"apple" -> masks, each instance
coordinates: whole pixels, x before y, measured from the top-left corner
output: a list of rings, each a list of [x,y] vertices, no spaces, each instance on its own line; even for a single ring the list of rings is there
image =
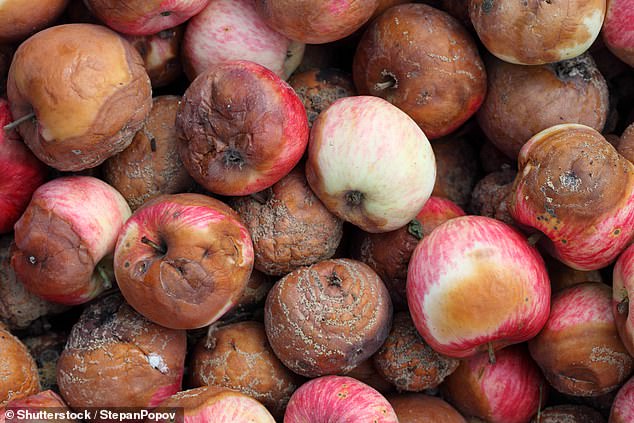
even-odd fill
[[[599,412],[592,408],[584,405],[556,405],[542,409],[538,416],[534,416],[529,423],[560,423],[564,422],[569,423],[605,423],[606,421],[604,417]]]
[[[124,34],[139,35],[149,35],[158,33],[163,30],[177,26],[198,13],[206,6],[209,0],[84,0],[85,4],[93,14],[111,28]]]
[[[19,339],[11,334],[0,324],[0,354],[0,393],[0,409],[10,401],[35,394],[40,391],[40,385],[37,365],[25,346]]]
[[[403,393],[388,396],[387,398],[394,410],[400,423],[468,423],[465,419],[455,408],[445,401],[439,398],[419,393],[415,394],[411,393]]]
[[[284,417],[284,423],[318,423],[329,422],[336,423],[353,422],[397,423],[398,419],[390,403],[380,393],[369,386],[355,379],[345,376],[322,376],[305,383],[294,392],[288,404]]]
[[[22,141],[15,131],[6,132],[1,129],[12,121],[8,102],[0,97],[0,173],[2,177],[0,181],[0,233],[11,232],[15,223],[25,210],[34,191],[45,182],[48,172],[48,168],[34,156]]]
[[[58,394],[51,390],[46,390],[26,397],[16,399],[11,401],[5,406],[5,410],[10,410],[13,412],[10,416],[0,410],[0,423],[17,423],[20,421],[27,420],[31,423],[46,423],[51,421],[45,418],[31,418],[25,419],[18,416],[19,409],[23,413],[27,412],[32,413],[31,416],[37,416],[40,411],[59,413],[66,413],[71,411]],[[78,421],[70,418],[56,418],[55,421],[59,423],[74,423]]]
[[[524,237],[509,226],[497,220],[481,216],[462,216],[447,221],[435,229],[417,245],[410,259],[407,277],[407,296],[409,307],[415,326],[428,344],[439,353],[456,358],[470,357],[480,351],[489,351],[490,359],[494,362],[493,350],[533,338],[545,324],[549,314],[551,289],[544,261],[534,247],[530,245]]]
[[[235,196],[255,193],[271,186],[291,171],[302,157],[307,145],[309,129],[305,110],[299,98],[290,86],[267,68],[250,61],[230,61],[212,66],[198,76],[186,90],[177,114],[177,126],[180,156],[186,168],[195,180],[207,190],[217,194]]]
[[[26,210],[15,226],[15,244],[13,248],[11,262],[18,278],[32,292],[48,301],[71,305],[87,302],[106,289],[111,287],[113,281],[107,277],[106,267],[111,259],[119,231],[131,213],[125,199],[113,188],[101,180],[88,176],[68,176],[55,179],[39,187],[35,192]]]
[[[533,361],[526,350],[525,345],[515,345],[498,351],[496,363],[491,365],[487,354],[479,354],[462,361],[458,369],[447,378],[441,387],[441,391],[447,400],[466,416],[478,417],[490,423],[527,423],[538,410],[539,405],[546,402],[547,385],[538,367]]]
[[[220,201],[204,195],[183,193],[156,197],[137,209],[121,230],[115,247],[114,266],[116,279],[125,298],[137,311],[152,321],[163,326],[176,329],[195,329],[212,324],[235,305],[240,299],[248,283],[254,260],[253,245],[248,231],[235,211]]]
[[[430,196],[435,182],[436,168],[433,151],[424,133],[412,119],[396,107],[381,98],[368,96],[354,96],[339,99],[319,115],[313,124],[310,135],[306,173],[309,184],[317,196],[332,213],[368,232],[385,232],[397,229],[411,221],[422,208]]]
[[[619,335],[630,355],[634,357],[634,302],[631,302],[629,298],[634,292],[634,245],[630,245],[621,255],[617,260],[613,269],[612,302],[612,310]]]
[[[607,9],[605,18],[602,29],[602,35],[604,43],[612,53],[630,66],[634,67],[634,1],[630,0],[607,0]]]
[[[68,4],[70,0],[40,0],[36,2],[27,2],[20,0],[5,0],[0,3],[0,44],[5,44],[18,42],[39,31],[53,23],[62,13]]]
[[[285,80],[292,74],[302,60],[305,45],[288,38],[269,27],[256,12],[254,0],[211,0],[205,9],[188,22],[182,46],[185,71],[191,81],[212,65],[231,60],[248,60],[264,66]]]
[[[610,412],[609,423],[630,423],[634,421],[634,378],[632,378],[620,388],[615,398]]]

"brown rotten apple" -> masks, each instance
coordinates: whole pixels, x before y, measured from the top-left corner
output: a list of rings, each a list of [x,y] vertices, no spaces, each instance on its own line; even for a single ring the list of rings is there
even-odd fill
[[[11,43],[19,41],[53,23],[62,13],[68,4],[70,0],[42,0],[35,2],[26,2],[22,0],[5,0],[0,3],[0,44]]]
[[[300,161],[308,142],[308,124],[305,110],[300,100],[290,86],[271,71],[261,65],[247,61],[231,61],[211,66],[191,83],[184,95],[177,116],[180,156],[188,171],[196,181],[209,191],[223,195],[245,195],[260,191],[272,185],[288,173]]]
[[[102,26],[87,24],[68,24],[49,28],[38,33],[21,44],[15,54],[9,71],[7,92],[13,116],[15,120],[26,119],[17,127],[25,142],[38,158],[47,164],[60,170],[76,171],[97,166],[109,157],[127,147],[135,134],[141,127],[151,108],[151,84],[142,60],[137,51],[125,40],[113,31]]]
[[[121,230],[115,250],[114,261],[115,275],[120,288],[127,301],[139,312],[154,322],[170,328],[189,329],[198,328],[213,323],[237,303],[246,288],[253,265],[254,254],[250,235],[237,214],[227,205],[210,197],[198,194],[176,194],[159,196],[147,202],[133,214]]]
[[[545,236],[540,240],[554,257],[577,270],[593,270],[602,268],[610,263],[626,248],[634,234],[634,165],[623,157],[595,130],[587,126],[575,124],[562,124],[545,129],[532,137],[521,149],[518,161],[519,169],[509,203],[509,212],[517,222],[541,231]]]
[[[38,370],[34,360],[23,343],[2,327],[0,322],[0,407],[4,406],[9,401],[35,394],[40,391],[40,385],[38,375]]]

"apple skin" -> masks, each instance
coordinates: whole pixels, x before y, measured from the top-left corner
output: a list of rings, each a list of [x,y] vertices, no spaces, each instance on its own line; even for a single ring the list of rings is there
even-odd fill
[[[87,7],[97,18],[113,29],[123,34],[136,35],[148,35],[155,34],[163,30],[177,26],[198,13],[206,6],[210,0],[83,0]]]
[[[34,191],[45,182],[48,174],[48,168],[34,156],[22,141],[15,131],[5,132],[1,128],[10,123],[12,118],[8,103],[5,99],[0,98],[0,174],[3,178],[0,178],[0,234],[11,232],[14,225],[26,208]]]
[[[25,410],[34,414],[44,409],[48,411],[63,413],[70,411],[68,407],[60,396],[51,390],[46,390],[26,397],[10,401],[5,407],[6,410],[14,410],[13,418],[7,418],[6,414],[0,409],[0,423],[17,423],[22,419],[16,418],[17,410]],[[45,423],[51,421],[46,419],[27,419],[31,423]],[[65,422],[70,423],[76,423],[78,420],[69,419],[55,419],[55,421],[61,423]]]
[[[380,393],[369,386],[355,379],[345,376],[323,376],[306,382],[293,393],[285,412],[284,423],[321,423],[325,422],[336,423],[354,422],[397,423],[398,419],[390,403]]]
[[[0,3],[0,44],[5,44],[18,42],[51,24],[60,16],[68,4],[70,0],[43,0],[35,2],[26,2],[22,0],[5,0]]]
[[[608,423],[629,423],[634,422],[634,376],[620,388],[614,400],[610,413]]]
[[[437,397],[427,395],[420,393],[400,393],[387,396],[388,400],[393,407],[396,413],[400,423],[468,423],[465,419],[455,408],[445,401]]]
[[[332,213],[366,231],[374,233],[391,231],[406,225],[422,209],[432,192],[436,175],[436,166],[433,151],[424,133],[412,119],[399,109],[381,98],[369,96],[354,96],[339,99],[332,104],[314,121],[310,135],[306,173],[309,184],[317,196]]]
[[[492,218],[480,216],[455,217],[440,225],[419,243],[413,253],[409,263],[407,279],[407,297],[410,311],[415,325],[426,342],[439,353],[456,358],[465,358],[492,347],[497,349],[533,338],[545,324],[549,314],[551,289],[544,261],[535,248],[528,244],[525,238],[509,226]]]
[[[222,195],[233,196],[248,195],[268,188],[288,174],[299,161],[306,150],[309,132],[306,112],[298,96],[288,84],[264,66],[248,61],[230,61],[212,66],[196,78],[187,89],[182,99],[176,121],[179,143],[179,153],[185,167],[193,178],[208,191]]]
[[[186,74],[191,81],[211,65],[230,60],[247,60],[255,62],[269,69],[286,81],[302,60],[305,45],[290,39],[269,27],[257,13],[254,0],[211,0],[205,9],[188,22],[182,46],[182,54]]]
[[[630,0],[607,0],[607,8],[602,30],[602,35],[604,43],[613,54],[630,66],[634,67],[634,1]]]
[[[634,357],[634,302],[629,299],[631,293],[634,293],[634,245],[631,245],[620,255],[615,264],[613,269],[612,302],[612,310],[619,335],[623,343],[630,355]]]
[[[114,262],[115,275],[122,293],[128,302],[140,313],[153,322],[172,329],[193,329],[209,325],[217,320],[239,301],[247,285],[254,261],[254,252],[250,235],[237,214],[228,206],[216,199],[201,194],[175,194],[156,197],[143,204],[132,216],[121,230],[115,249]],[[151,245],[148,240],[158,246],[162,251]]]
[[[15,225],[15,242],[12,251],[11,263],[18,277],[30,291],[48,301],[70,305],[80,304],[88,301],[107,288],[111,281],[103,280],[99,267],[113,252],[119,231],[131,213],[127,202],[114,188],[97,178],[86,176],[68,176],[55,179],[41,186],[35,191],[27,209]]]
[[[540,401],[540,386],[542,391],[542,402],[546,403],[547,384],[538,367],[533,361],[526,350],[525,345],[515,345],[496,352],[496,364],[490,364],[487,354],[479,354],[462,361],[457,370],[449,376],[441,386],[441,390],[449,402],[466,416],[478,417],[490,423],[528,423],[530,419],[537,411]]]

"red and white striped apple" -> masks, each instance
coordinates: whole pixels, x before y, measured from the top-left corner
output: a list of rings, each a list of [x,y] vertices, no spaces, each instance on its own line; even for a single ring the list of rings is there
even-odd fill
[[[436,163],[429,141],[417,124],[406,114],[385,100],[370,96],[354,96],[339,99],[320,114],[313,124],[310,135],[306,173],[309,184],[318,197],[332,213],[368,232],[386,232],[400,228],[412,220],[422,208],[431,195],[436,178]]]
[[[587,126],[576,124],[564,124],[553,126],[538,133],[524,144],[518,158],[519,171],[515,181],[509,204],[509,212],[518,223],[537,229],[545,235],[540,241],[553,256],[569,266],[578,270],[594,270],[604,267],[613,261],[628,245],[634,235],[634,165],[618,153],[614,147],[597,131]]]
[[[619,389],[612,405],[608,423],[630,423],[634,422],[634,377],[633,377]]]
[[[602,35],[604,43],[613,54],[626,63],[634,67],[634,0],[607,0],[607,8],[602,30]]]
[[[137,35],[151,35],[166,29],[174,27],[186,21],[201,11],[210,0],[84,0],[85,4],[94,15],[108,26],[113,29],[124,34]]]
[[[413,253],[409,264],[407,282],[407,299],[415,326],[428,344],[437,351],[448,356],[459,358],[469,357],[481,351],[500,349],[508,345],[523,342],[537,335],[547,320],[549,313],[551,291],[546,268],[543,260],[535,248],[521,235],[509,226],[492,218],[480,216],[465,216],[452,219],[440,225],[419,243]]]
[[[345,376],[324,376],[310,380],[298,388],[291,397],[284,416],[284,423],[318,423],[329,422],[333,423],[358,422],[397,423],[398,419],[391,405],[385,397],[369,386],[353,378]]]
[[[290,39],[269,27],[255,10],[255,2],[251,0],[211,0],[205,9],[188,22],[182,46],[184,67],[190,81],[211,65],[230,60],[248,60],[259,64],[271,70],[283,79],[287,79],[302,61],[305,44]]]
[[[35,191],[27,209],[15,225],[15,245],[12,252],[11,262],[18,278],[24,283],[28,290],[49,301],[71,305],[84,303],[108,288],[112,282],[106,275],[104,267],[111,258],[120,229],[131,213],[125,198],[111,186],[96,178],[87,176],[69,176],[55,179],[41,186]]]
[[[625,250],[617,260],[614,267],[613,272],[612,310],[619,335],[630,355],[634,356],[634,302],[630,302],[630,297],[634,292],[634,244]]]

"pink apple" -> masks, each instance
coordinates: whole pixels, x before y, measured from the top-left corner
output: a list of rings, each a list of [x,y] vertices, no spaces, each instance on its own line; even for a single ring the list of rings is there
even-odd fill
[[[21,409],[22,413],[28,412],[32,415],[36,415],[42,411],[63,413],[70,412],[70,410],[61,397],[52,390],[46,390],[30,396],[10,401],[5,407],[6,410],[11,410],[13,414],[3,413],[0,409],[0,423],[17,423],[23,420],[27,420],[31,423],[44,423],[51,421],[45,417],[39,418],[25,419],[20,417],[18,413]],[[59,423],[75,423],[78,421],[70,418],[54,419]]]
[[[96,17],[113,29],[124,34],[137,35],[151,35],[166,29],[174,27],[186,21],[201,11],[210,0],[84,0],[85,4]]]
[[[48,172],[48,168],[34,156],[22,141],[16,131],[5,132],[1,129],[11,122],[12,118],[7,100],[0,98],[0,175],[3,175],[0,179],[0,233],[6,233],[12,231],[14,225],[26,208],[34,191],[45,182]]]
[[[624,62],[634,67],[634,0],[607,0],[607,10],[602,29],[603,41],[610,51]]]
[[[194,80],[184,94],[176,119],[179,142],[179,152],[185,167],[193,178],[208,191],[222,195],[248,195],[270,187],[288,174],[301,158],[308,142],[308,122],[304,107],[294,90],[284,81],[265,67],[250,61],[230,61],[212,66]]]
[[[407,114],[381,98],[369,96],[354,96],[339,99],[320,114],[313,124],[310,135],[306,173],[310,187],[332,213],[368,232],[386,232],[400,228],[412,220],[422,208],[430,196],[435,182],[436,172],[435,158],[429,142],[421,129]]]
[[[185,71],[191,81],[211,65],[230,60],[249,60],[266,67],[283,79],[287,79],[297,67],[302,59],[305,45],[290,39],[270,28],[256,12],[254,0],[211,0],[205,9],[189,21],[182,46]]]
[[[450,357],[462,358],[471,356],[480,351],[492,351],[508,345],[523,342],[537,335],[548,318],[550,302],[550,285],[544,261],[535,248],[530,245],[525,238],[509,226],[492,218],[480,216],[464,216],[449,220],[435,229],[417,245],[410,260],[407,279],[407,299],[414,323],[426,342],[435,350]]]
[[[381,423],[398,422],[397,416],[387,399],[371,387],[353,378],[345,376],[323,376],[309,381],[298,388],[291,397],[285,412],[284,423],[323,423],[370,422]]]
[[[113,281],[106,277],[105,269],[112,256],[119,231],[131,213],[128,204],[120,193],[101,180],[87,176],[69,176],[55,179],[39,187],[34,193],[32,199],[25,212],[15,226],[15,245],[12,255],[12,264],[17,276],[31,292],[49,301],[71,305],[83,303],[93,298],[105,289],[110,287]]]
[[[634,302],[630,302],[629,296],[634,294],[634,245],[632,245],[623,252],[616,262],[613,271],[612,310],[619,335],[630,355],[634,356]]]
[[[632,378],[620,388],[615,398],[611,409],[608,423],[630,423],[634,422],[634,378]]]
[[[537,411],[540,403],[540,394],[542,403],[546,403],[547,384],[538,368],[529,355],[524,345],[515,345],[498,351],[496,364],[490,364],[487,354],[480,354],[462,361],[457,370],[446,379],[441,388],[447,400],[466,416],[477,417],[491,423],[527,423]]]

